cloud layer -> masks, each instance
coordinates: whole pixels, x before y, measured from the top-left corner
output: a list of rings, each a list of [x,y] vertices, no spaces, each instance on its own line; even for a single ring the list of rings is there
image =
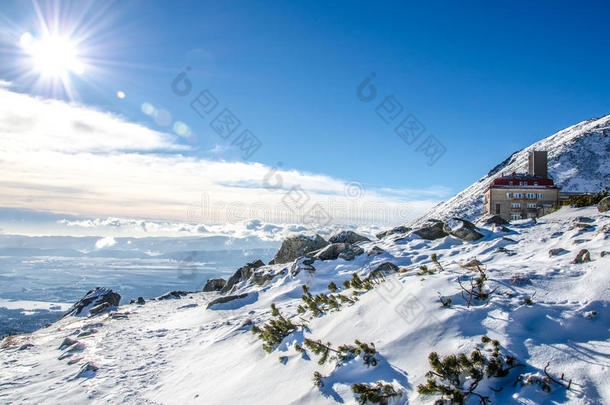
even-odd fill
[[[421,214],[447,195],[450,191],[439,186],[424,190],[367,189],[356,183],[348,183],[328,176],[292,170],[282,171],[257,163],[215,161],[192,156],[191,150],[173,135],[155,131],[112,114],[55,100],[46,100],[14,92],[0,86],[0,163],[0,193],[2,206],[91,217],[115,217],[211,224],[241,222],[257,218],[269,223],[299,223],[313,206],[321,207],[334,223],[400,223]]]

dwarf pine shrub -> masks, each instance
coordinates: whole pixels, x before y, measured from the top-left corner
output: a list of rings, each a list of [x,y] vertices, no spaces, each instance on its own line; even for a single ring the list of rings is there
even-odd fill
[[[380,381],[375,384],[369,385],[370,384],[357,383],[352,385],[352,392],[358,396],[358,400],[360,404],[371,403],[376,404],[387,405],[390,398],[400,396],[400,393],[396,391],[391,384],[386,384]]]
[[[481,404],[485,405],[490,402],[489,397],[475,391],[481,382],[487,378],[498,378],[507,376],[511,369],[523,365],[517,364],[515,358],[500,353],[500,343],[496,340],[490,340],[487,336],[483,336],[481,340],[484,347],[491,343],[493,349],[488,349],[484,352],[477,348],[468,355],[461,353],[457,355],[449,355],[441,360],[436,352],[430,352],[429,357],[430,371],[426,373],[427,383],[418,385],[417,390],[421,395],[440,395],[442,400],[447,399],[455,404],[463,404],[468,397],[473,395],[479,398]]]
[[[297,329],[300,325],[296,325],[289,320],[283,317],[279,310],[276,308],[275,304],[271,304],[271,312],[273,319],[269,320],[261,329],[255,325],[250,329],[254,333],[264,342],[263,349],[270,353],[282,342],[284,338]]]

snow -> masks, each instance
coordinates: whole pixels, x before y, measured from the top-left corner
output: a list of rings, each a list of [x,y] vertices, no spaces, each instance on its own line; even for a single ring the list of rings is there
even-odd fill
[[[436,351],[441,356],[474,349],[483,334],[500,341],[504,350],[526,365],[491,385],[505,388],[496,394],[484,385],[480,387],[495,403],[536,404],[541,403],[610,404],[610,384],[607,379],[610,354],[609,328],[610,255],[600,257],[603,250],[609,250],[609,217],[592,208],[565,208],[535,221],[519,221],[510,225],[508,234],[493,226],[483,228],[484,238],[475,242],[464,242],[450,236],[429,242],[414,235],[393,235],[381,241],[359,243],[366,251],[377,245],[386,251],[379,255],[359,255],[354,261],[335,260],[314,262],[315,272],[302,271],[294,277],[288,270],[263,286],[241,283],[235,294],[248,294],[246,298],[206,309],[207,304],[220,294],[196,292],[177,300],[147,301],[145,305],[122,305],[116,314],[82,317],[68,317],[33,333],[7,338],[0,352],[0,403],[156,403],[357,404],[350,385],[359,382],[373,383],[380,380],[390,383],[404,394],[392,404],[432,404],[436,398],[418,395],[416,385],[425,382],[429,352]],[[310,320],[307,328],[293,333],[272,353],[264,352],[261,341],[249,331],[248,320],[259,326],[271,318],[270,303],[275,303],[283,315],[299,322],[309,315],[296,315],[304,283],[314,294],[325,291],[330,280],[340,286],[354,271],[363,275],[388,260],[406,270],[386,277],[386,281],[361,296],[355,304]],[[375,343],[380,365],[367,368],[358,357],[338,367],[331,361],[321,367],[313,353],[301,354],[293,346],[306,338],[321,339],[336,346],[356,340]],[[456,280],[471,273],[460,265],[476,258],[488,268],[489,288],[498,288],[489,301],[466,307]],[[573,381],[571,391],[553,384],[551,393],[542,392],[537,386],[513,386],[519,372],[543,376],[543,369],[550,361],[549,371],[558,378],[563,373]],[[429,258],[435,252],[446,271],[429,275],[416,275],[421,264],[434,268]],[[592,262],[582,264],[570,263],[583,247],[591,252]],[[570,229],[579,216],[591,217],[592,229]],[[58,349],[67,336],[83,344],[72,355],[69,348]],[[316,388],[311,381],[315,370],[326,376],[323,388]],[[440,306],[439,294],[454,301],[449,309]],[[548,250],[563,247],[568,253],[549,257]],[[292,264],[269,266],[278,273]],[[533,306],[522,303],[525,297],[533,297]],[[94,328],[98,332],[77,336]],[[100,369],[86,369],[89,362]]]
[[[531,150],[548,151],[548,173],[563,192],[598,192],[610,184],[610,136],[606,136],[610,129],[610,114],[600,118],[588,120],[562,130],[523,149],[516,152],[477,181],[450,199],[439,204],[421,217],[411,222],[411,227],[420,225],[430,218],[443,219],[457,217],[473,220],[482,214],[483,208],[483,193],[494,179],[513,172],[526,172],[528,167],[528,155]]]

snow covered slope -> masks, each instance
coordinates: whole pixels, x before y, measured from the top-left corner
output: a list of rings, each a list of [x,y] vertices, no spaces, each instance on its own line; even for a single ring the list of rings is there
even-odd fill
[[[482,228],[485,237],[475,242],[465,242],[450,236],[428,242],[411,233],[359,244],[368,252],[376,245],[384,251],[379,254],[361,254],[352,261],[338,260],[314,261],[315,272],[304,270],[293,276],[291,264],[270,266],[266,270],[279,272],[277,277],[259,286],[242,282],[237,293],[248,295],[230,302],[205,308],[219,293],[194,293],[179,299],[124,305],[115,313],[82,318],[68,317],[34,333],[6,338],[1,343],[0,403],[275,404],[358,404],[350,385],[385,381],[402,394],[390,404],[432,404],[438,397],[421,396],[416,385],[425,383],[429,353],[435,351],[441,356],[473,350],[484,334],[499,341],[503,352],[509,353],[525,366],[513,369],[506,377],[480,384],[477,390],[499,404],[529,404],[552,403],[591,404],[610,403],[610,332],[610,254],[601,255],[604,249],[609,250],[610,216],[598,213],[595,208],[574,209],[564,208],[535,222],[528,220],[511,223],[509,232],[500,228]],[[402,272],[390,274],[372,290],[360,295],[355,303],[317,317],[297,313],[305,283],[313,294],[328,292],[327,285],[333,280],[347,296],[341,285],[356,272],[362,277],[386,261],[401,267]],[[378,364],[367,368],[359,356],[337,366],[335,359],[318,366],[319,355],[298,352],[295,343],[303,344],[304,338],[320,339],[333,345],[352,344],[355,339],[376,344]],[[271,318],[270,303],[275,303],[284,316],[296,323],[307,322],[308,327],[291,333],[270,354],[262,349],[262,342],[250,331],[252,323],[260,327]],[[488,290],[496,289],[489,300],[466,305],[457,281],[473,274],[460,266],[476,257],[488,269]],[[550,375],[572,381],[570,390],[551,382],[551,393],[543,392],[538,385],[514,385],[517,376],[526,372],[543,378],[546,364]],[[435,270],[429,255],[435,252],[445,271],[418,275],[422,263]],[[584,247],[590,251],[592,262],[573,265],[572,259]],[[315,387],[311,379],[316,370],[323,375],[323,387]],[[438,294],[453,301],[450,307],[442,307]],[[548,250],[561,247],[564,251],[550,258]],[[71,345],[61,345],[67,336],[79,342]],[[471,396],[468,403],[478,403],[478,399]]]
[[[516,152],[492,169],[489,173],[467,188],[450,199],[441,203],[429,211],[423,216],[413,221],[410,226],[416,226],[430,218],[441,219],[452,217],[460,217],[471,220],[481,215],[483,208],[483,194],[485,190],[494,179],[501,176],[503,171],[506,175],[513,172],[526,172],[528,164],[528,153],[533,150],[548,150],[548,166],[549,174],[565,192],[597,192],[606,186],[610,186],[610,114],[600,118],[588,120],[567,128],[537,142],[522,150]]]

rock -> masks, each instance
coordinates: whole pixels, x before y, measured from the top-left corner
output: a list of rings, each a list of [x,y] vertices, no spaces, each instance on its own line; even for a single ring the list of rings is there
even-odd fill
[[[179,299],[184,296],[188,295],[188,292],[184,291],[171,291],[155,299],[158,300],[177,299]]]
[[[98,329],[94,328],[92,328],[85,331],[81,332],[76,336],[79,337],[85,337],[94,334],[98,332]]]
[[[404,226],[398,226],[396,227],[376,234],[377,239],[382,239],[386,237],[394,234],[401,233],[403,234],[408,232],[411,231],[411,228]]]
[[[342,260],[350,261],[354,259],[357,256],[364,253],[364,249],[356,245],[350,245],[350,247],[346,249],[339,254],[339,258],[344,259]]]
[[[26,343],[22,345],[17,349],[21,351],[22,350],[26,350],[32,347],[34,347],[35,346],[31,343]]]
[[[390,262],[384,262],[378,266],[372,271],[376,272],[380,272],[383,274],[389,274],[394,273],[399,271],[399,267],[394,264]]]
[[[568,251],[562,248],[553,248],[555,249],[550,249],[548,253],[550,258],[551,257],[555,256],[565,253],[563,252],[567,252]]]
[[[504,247],[499,247],[495,249],[497,250],[495,251],[507,254],[508,256],[512,256],[516,254],[517,253],[512,250],[507,249]]]
[[[575,223],[568,229],[571,230],[576,229],[585,230],[589,230],[594,228],[594,226],[589,224],[583,223]]]
[[[96,287],[95,289],[91,290],[82,298],[71,307],[60,319],[70,315],[73,316],[86,316],[90,313],[97,314],[114,309],[118,306],[121,298],[119,294],[112,291],[111,289],[102,287]]]
[[[279,250],[269,264],[277,264],[290,262],[309,253],[320,249],[330,244],[320,236],[316,234],[314,237],[300,235],[288,238],[284,240]]]
[[[463,268],[471,268],[482,267],[483,265],[483,263],[476,259],[474,259],[469,261],[463,265],[460,266]]]
[[[511,285],[522,286],[529,285],[532,283],[531,282],[528,276],[522,275],[514,275],[509,282]]]
[[[579,216],[575,218],[574,217],[574,222],[589,223],[594,222],[594,219],[587,217],[583,216]]]
[[[414,231],[415,234],[424,239],[431,240],[442,238],[448,236],[448,234],[446,231],[446,224],[440,220],[430,219],[420,228]]]
[[[484,235],[477,231],[478,228],[472,223],[464,219],[458,218],[453,218],[454,220],[461,221],[461,226],[457,228],[450,231],[449,234],[462,240],[467,241],[475,241],[482,238]]]
[[[379,246],[374,246],[372,249],[367,252],[367,256],[376,255],[377,255],[381,254],[385,252],[383,249],[378,247]]]
[[[77,375],[78,378],[90,378],[94,377],[96,372],[100,369],[99,368],[95,363],[91,362],[87,362],[81,369]]]
[[[260,286],[266,282],[271,280],[281,273],[277,273],[269,267],[262,267],[255,270],[252,274],[249,280],[253,283]]]
[[[205,292],[220,291],[226,286],[227,282],[227,281],[221,278],[211,278],[213,279],[208,279],[202,291]]]
[[[136,300],[136,304],[140,305],[144,305],[145,303],[145,301],[142,296],[138,297],[137,302]]]
[[[304,270],[312,272],[315,272],[315,268],[312,264],[314,263],[315,259],[308,257],[301,257],[294,261],[291,268],[291,276],[295,277],[297,275]]]
[[[600,256],[600,257],[604,257],[609,254],[610,254],[610,252],[605,251],[601,251]]]
[[[599,212],[601,213],[605,212],[610,211],[610,196],[608,196],[604,198],[599,202],[597,207]]]
[[[227,281],[224,287],[220,291],[224,293],[230,290],[238,283],[245,280],[248,280],[251,276],[254,270],[265,265],[261,260],[257,260],[251,263],[248,263],[237,270]]]
[[[340,253],[349,248],[351,245],[347,243],[332,243],[321,249],[311,253],[307,255],[315,258],[319,260],[333,260],[338,258]]]
[[[329,238],[329,243],[344,243],[353,244],[364,241],[368,242],[371,240],[350,230],[345,230],[347,231],[342,231],[336,234]]]
[[[492,216],[487,218],[483,220],[483,224],[488,225],[494,224],[497,225],[505,225],[509,223],[509,222],[500,216],[498,215],[494,215]]]
[[[586,249],[581,249],[575,258],[572,263],[576,264],[580,264],[588,262],[592,261],[591,260],[589,251]]]
[[[220,304],[232,301],[238,299],[245,298],[249,295],[246,293],[243,294],[223,296],[215,299],[209,302],[206,308],[208,309],[212,306],[216,304]]]
[[[580,244],[585,243],[590,241],[590,239],[575,239],[574,241],[573,239],[573,244]]]

